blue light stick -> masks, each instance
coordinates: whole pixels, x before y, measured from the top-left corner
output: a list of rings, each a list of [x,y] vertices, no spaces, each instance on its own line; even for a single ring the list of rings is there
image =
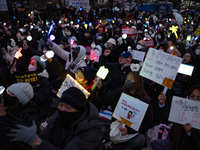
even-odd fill
[[[196,41],[199,37],[198,35],[194,40]]]
[[[50,34],[52,30],[54,25],[56,24],[52,21],[52,25],[51,25],[48,33],[47,36],[49,36],[49,34]]]

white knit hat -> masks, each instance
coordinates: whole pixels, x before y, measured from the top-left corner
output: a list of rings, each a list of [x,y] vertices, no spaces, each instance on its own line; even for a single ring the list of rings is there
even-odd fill
[[[108,43],[112,43],[110,44],[116,45],[116,43],[115,39],[111,38],[106,42]]]
[[[31,99],[33,98],[34,94],[33,89],[31,85],[27,83],[15,83],[13,84],[7,88],[7,92],[8,94],[8,90],[14,94],[21,103],[22,105],[26,105],[30,100]]]

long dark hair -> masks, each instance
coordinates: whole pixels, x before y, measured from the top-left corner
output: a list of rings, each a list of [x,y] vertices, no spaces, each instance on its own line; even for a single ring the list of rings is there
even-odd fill
[[[200,84],[198,84],[193,86],[189,89],[188,94],[189,97],[195,89],[198,89],[200,92]]]
[[[136,85],[137,88],[135,94],[138,94],[141,98],[145,98],[146,99],[151,100],[147,93],[146,92],[144,88],[144,84],[143,79],[139,74],[138,72],[132,72],[134,71],[130,72],[126,75],[126,80],[129,75],[133,75]],[[124,83],[123,90],[124,92],[125,90],[125,85]]]

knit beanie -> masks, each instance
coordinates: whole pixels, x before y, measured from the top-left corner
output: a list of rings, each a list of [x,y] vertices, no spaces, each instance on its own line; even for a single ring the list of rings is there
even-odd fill
[[[30,59],[33,59],[37,61],[41,66],[44,70],[46,68],[46,64],[45,61],[41,61],[39,56],[36,55],[34,56]]]
[[[26,105],[30,100],[31,99],[33,98],[34,94],[33,89],[31,85],[27,83],[15,83],[13,84],[7,88],[7,93],[8,91],[8,90],[16,96],[19,101],[20,101],[22,105]]]
[[[82,67],[81,70],[86,80],[90,83],[91,83],[92,79],[94,79],[96,76],[97,69],[92,67]]]
[[[60,97],[60,102],[66,103],[67,104],[78,110],[83,111],[86,109],[86,98],[82,91],[79,89],[75,87],[72,87],[63,92],[61,98]]]

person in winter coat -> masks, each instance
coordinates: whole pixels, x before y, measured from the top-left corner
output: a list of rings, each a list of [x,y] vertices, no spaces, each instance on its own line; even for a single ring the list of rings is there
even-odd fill
[[[194,129],[190,123],[186,123],[185,125],[181,125],[176,123],[173,123],[173,125],[171,129],[170,136],[165,140],[160,140],[162,139],[157,140],[156,139],[152,145],[154,150],[172,150],[170,149],[177,150],[198,150],[198,144],[200,137],[200,130]],[[163,115],[160,115],[160,119],[165,118],[167,119],[169,115],[169,113],[164,112],[167,111],[169,112],[170,108],[171,105],[165,104],[166,102],[166,97],[163,92],[158,99],[158,100],[160,104],[160,111],[159,113]],[[200,85],[198,84],[190,88],[188,92],[188,98],[192,100],[199,101],[200,103]]]
[[[36,127],[34,121],[32,125],[28,127],[21,125],[19,129],[14,130],[14,133],[11,133],[10,136],[13,136],[15,141],[24,141],[38,150],[50,149],[53,150],[61,150],[59,149],[67,150],[71,149],[76,150],[103,150],[102,143],[102,132],[100,124],[98,120],[98,112],[94,106],[90,103],[86,102],[85,96],[80,90],[75,87],[72,87],[63,92],[63,93],[58,106],[58,110],[48,121],[48,126],[37,136],[35,129]],[[30,138],[23,138],[28,137]]]
[[[64,51],[63,49],[62,49],[56,44],[50,41],[49,42],[49,47],[60,57],[64,60],[66,61],[65,69],[71,71],[69,72],[75,73],[75,71],[77,68],[87,66],[84,59],[86,54],[86,50],[83,46],[79,45],[74,45],[74,47],[73,47],[71,52]]]
[[[123,142],[118,144],[114,144],[112,145],[113,149],[117,149],[122,150],[134,148],[143,146],[145,141],[145,137],[144,136],[146,132],[150,127],[151,129],[153,119],[151,106],[150,103],[150,99],[145,90],[144,89],[143,81],[142,77],[139,76],[139,73],[135,72],[131,72],[127,74],[125,81],[124,87],[122,88],[117,89],[107,93],[105,90],[105,87],[102,87],[102,84],[101,79],[97,86],[97,88],[100,90],[97,92],[98,98],[103,104],[112,105],[114,109],[115,108],[122,93],[123,92],[133,97],[137,98],[143,102],[149,104],[148,108],[140,127],[138,132],[127,126],[126,126],[123,128],[119,128],[119,129],[122,133],[122,135],[132,134],[136,133],[140,133],[138,135],[126,142]],[[108,131],[107,129],[108,133],[104,133],[105,135],[109,133],[109,129]]]
[[[37,73],[39,84],[39,86],[38,87],[34,87],[34,95],[32,99],[32,101],[33,101],[38,105],[40,109],[40,114],[39,112],[38,119],[39,121],[48,117],[48,112],[50,107],[51,97],[52,99],[51,90],[51,85],[49,81],[48,82],[48,77],[49,77],[47,72],[45,68],[46,68],[46,64],[45,62],[40,60],[40,57],[35,55],[35,56],[32,57],[30,63],[28,67],[28,70],[29,72],[36,71]]]
[[[27,123],[23,118],[27,116],[31,119],[29,120],[35,120],[37,124],[37,116],[39,113],[39,109],[37,105],[34,102],[30,101],[34,94],[33,89],[31,85],[27,83],[15,83],[11,85],[7,88],[7,89],[3,96],[4,101],[4,105],[0,107],[0,128],[1,132],[0,137],[0,149],[3,150],[10,150],[14,149],[19,150],[28,150],[28,148],[25,144],[18,142],[10,142],[9,138],[3,134],[3,130],[4,131],[11,128],[8,128],[8,126],[13,126],[14,128],[14,122],[18,120],[18,121],[22,120],[22,123],[26,124]],[[2,112],[5,111],[4,107],[6,108],[6,112]]]

